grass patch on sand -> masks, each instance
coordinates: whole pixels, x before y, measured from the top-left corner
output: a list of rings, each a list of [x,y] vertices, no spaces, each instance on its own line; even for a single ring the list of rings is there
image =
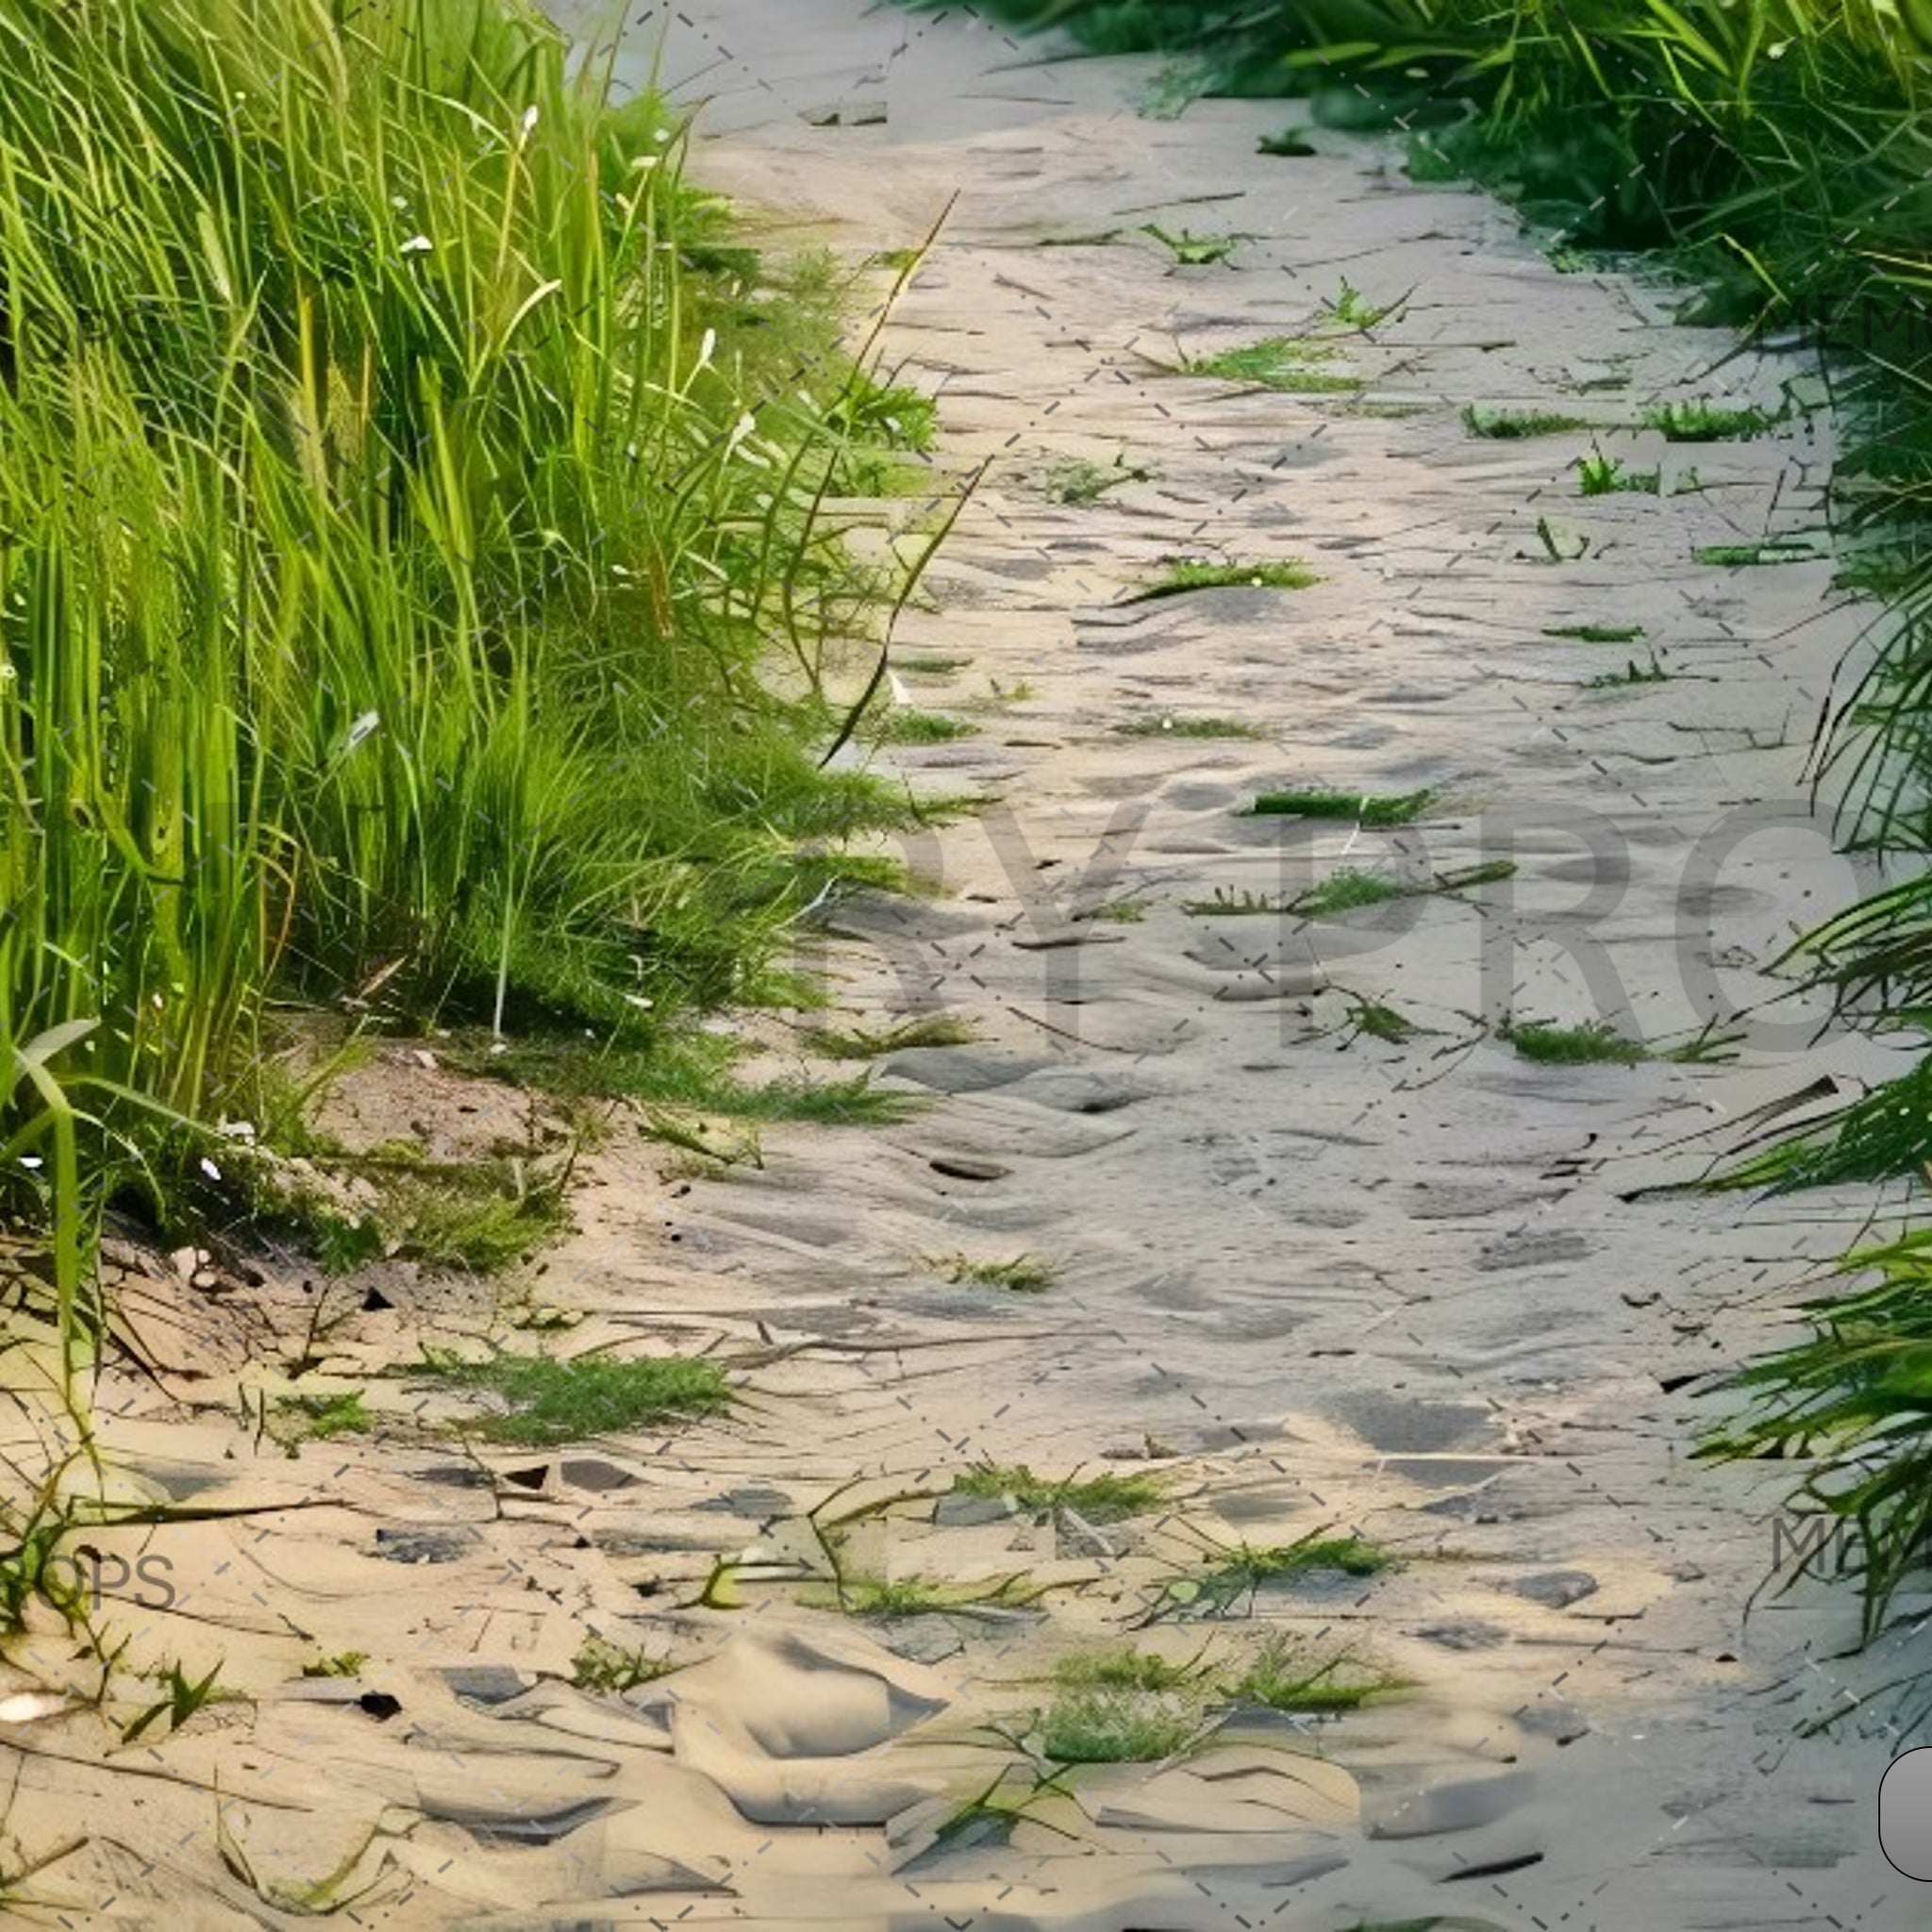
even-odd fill
[[[1169,1495],[1165,1479],[1154,1474],[1123,1475],[1108,1473],[1084,1479],[1075,1474],[1056,1482],[1036,1475],[1026,1464],[979,1464],[954,1478],[953,1492],[973,1497],[997,1498],[1009,1496],[1027,1513],[1040,1514],[1065,1506],[1091,1524],[1103,1524],[1151,1512],[1165,1506]]]
[[[1292,901],[1290,910],[1308,919],[1330,918],[1414,894],[1415,889],[1377,874],[1352,868],[1342,868]]]
[[[1606,1022],[1598,1021],[1570,1027],[1510,1020],[1496,1027],[1496,1037],[1511,1045],[1521,1058],[1541,1065],[1574,1066],[1596,1064],[1634,1065],[1653,1058],[1648,1047],[1619,1033]]]
[[[1625,688],[1657,684],[1671,680],[1672,675],[1653,652],[1648,665],[1640,665],[1633,658],[1624,669],[1598,674],[1586,680],[1586,689]]]
[[[1144,224],[1140,230],[1158,242],[1171,253],[1177,264],[1185,266],[1213,265],[1225,261],[1233,253],[1242,238],[1235,235],[1196,235],[1185,229],[1174,233],[1157,224]]]
[[[1203,591],[1227,588],[1306,589],[1320,581],[1316,574],[1301,563],[1290,561],[1244,563],[1180,559],[1172,563],[1164,576],[1129,593],[1122,602],[1130,604]]]
[[[1779,541],[1757,543],[1721,543],[1697,546],[1692,555],[1699,564],[1722,568],[1743,568],[1822,561],[1822,554],[1809,544]]]
[[[1071,458],[1056,461],[1046,472],[1043,489],[1052,501],[1072,507],[1091,507],[1111,491],[1131,482],[1152,481],[1155,473],[1151,468],[1129,464],[1124,452],[1107,466],[1085,458]]]
[[[1520,409],[1470,404],[1463,410],[1462,419],[1466,431],[1474,437],[1494,440],[1524,440],[1586,430],[1592,425],[1585,419],[1560,411],[1539,409]]]
[[[269,1432],[291,1448],[304,1441],[325,1441],[343,1435],[369,1435],[375,1422],[365,1407],[363,1391],[355,1391],[331,1394],[298,1395],[280,1398],[275,1404]]]
[[[931,1262],[952,1284],[994,1287],[1010,1292],[1033,1294],[1047,1291],[1055,1278],[1050,1265],[1025,1253],[1006,1260],[977,1260],[962,1254]]]
[[[1437,798],[1432,789],[1393,795],[1360,794],[1311,789],[1261,793],[1248,809],[1248,816],[1289,816],[1316,819],[1353,821],[1375,829],[1405,826],[1421,818]]]
[[[1719,441],[1751,440],[1769,432],[1778,422],[1778,417],[1756,407],[1740,408],[1699,401],[1659,403],[1644,408],[1642,423],[1673,442],[1704,442]]]
[[[1302,338],[1276,337],[1188,360],[1185,366],[1189,374],[1232,382],[1256,385],[1289,393],[1350,393],[1362,386],[1359,376],[1323,369],[1319,365],[1332,361],[1340,352],[1333,343]]]
[[[1288,1545],[1256,1545],[1243,1541],[1215,1552],[1217,1560],[1195,1574],[1168,1580],[1146,1620],[1174,1615],[1225,1617],[1241,1605],[1251,1609],[1258,1591],[1271,1584],[1291,1584],[1325,1574],[1366,1579],[1391,1568],[1395,1558],[1367,1539],[1320,1529]]]
[[[1064,1690],[1040,1717],[1032,1738],[1041,1756],[1052,1763],[1067,1765],[1158,1762],[1186,1754],[1204,1735],[1204,1716],[1195,1698],[1097,1687]]]
[[[632,1432],[722,1412],[730,1406],[730,1389],[721,1369],[710,1361],[678,1357],[617,1357],[596,1354],[565,1358],[499,1353],[476,1363],[440,1354],[428,1357],[427,1370],[444,1385],[493,1398],[504,1407],[469,1425],[486,1440],[529,1446],[555,1446]]]
[[[1110,728],[1119,735],[1139,738],[1168,737],[1205,740],[1252,740],[1265,738],[1270,733],[1251,722],[1214,716],[1191,717],[1162,714],[1115,724]]]
[[[1584,623],[1545,628],[1541,634],[1547,638],[1593,643],[1624,644],[1641,640],[1647,634],[1642,625],[1610,625]]]
[[[1403,1687],[1400,1679],[1358,1668],[1346,1656],[1315,1662],[1305,1647],[1278,1632],[1268,1639],[1246,1670],[1229,1685],[1229,1694],[1237,1702],[1287,1713],[1338,1715],[1357,1710],[1373,1698]]]
[[[827,1058],[851,1060],[875,1058],[908,1049],[960,1046],[974,1042],[979,1037],[970,1023],[948,1014],[912,1018],[894,1025],[879,1029],[858,1028],[848,1030],[812,1029],[804,1036],[812,1051]]]

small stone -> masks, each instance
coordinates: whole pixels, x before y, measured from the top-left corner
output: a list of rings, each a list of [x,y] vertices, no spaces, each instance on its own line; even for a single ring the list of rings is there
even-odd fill
[[[1010,1170],[995,1162],[957,1156],[942,1156],[930,1158],[929,1165],[934,1171],[949,1177],[974,1181],[990,1182],[1008,1176]]]
[[[458,1561],[480,1545],[482,1539],[475,1529],[459,1525],[451,1527],[379,1528],[375,1531],[376,1555],[390,1560],[408,1563],[438,1563]]]
[[[885,1648],[905,1658],[930,1666],[937,1665],[963,1652],[964,1641],[951,1621],[941,1615],[924,1615],[912,1618],[890,1620],[878,1625],[876,1635]]]
[[[1677,1582],[1692,1582],[1705,1579],[1707,1572],[1694,1562],[1685,1559],[1680,1559],[1664,1566],[1662,1574]]]
[[[472,1703],[491,1706],[508,1702],[523,1693],[535,1680],[512,1667],[497,1665],[470,1665],[445,1668],[441,1674],[451,1692],[458,1697]]]
[[[1500,1626],[1474,1618],[1457,1618],[1417,1627],[1410,1633],[1417,1638],[1454,1651],[1464,1652],[1498,1646],[1507,1641],[1508,1633]]]
[[[1621,1298],[1625,1304],[1634,1308],[1639,1308],[1655,1305],[1660,1298],[1660,1291],[1656,1290],[1642,1291],[1626,1290],[1620,1291]]]
[[[1019,1513],[1018,1500],[1009,1494],[983,1495],[954,1491],[938,1498],[932,1519],[936,1527],[956,1528],[977,1526],[1009,1518]]]
[[[1586,1717],[1576,1707],[1562,1700],[1544,1698],[1536,1701],[1514,1713],[1516,1723],[1528,1734],[1551,1739],[1559,1746],[1567,1744],[1587,1734],[1591,1727]]]
[[[1557,1570],[1509,1580],[1504,1587],[1515,1594],[1555,1609],[1562,1609],[1594,1593],[1599,1586],[1593,1575],[1579,1570]]]

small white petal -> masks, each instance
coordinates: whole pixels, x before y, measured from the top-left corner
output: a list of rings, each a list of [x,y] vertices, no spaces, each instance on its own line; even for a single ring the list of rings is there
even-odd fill
[[[435,245],[426,235],[419,234],[410,238],[402,243],[400,252],[405,256],[430,251]]]
[[[220,1170],[213,1161],[206,1157],[199,1159],[199,1165],[204,1174],[212,1180],[220,1182],[223,1177]]]

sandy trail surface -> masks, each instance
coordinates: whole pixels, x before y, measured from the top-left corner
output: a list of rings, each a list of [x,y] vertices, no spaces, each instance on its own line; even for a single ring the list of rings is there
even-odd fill
[[[171,1604],[111,1595],[126,1671],[183,1657],[246,1695],[122,1745],[77,1693],[6,1722],[17,1867],[83,1840],[26,1883],[77,1924],[279,1924],[339,1907],[361,1924],[1100,1927],[1909,1927],[1924,1910],[1875,1847],[1876,1787],[1902,1722],[1891,1653],[1847,1658],[1858,1609],[1850,1584],[1772,1590],[1785,1468],[1691,1464],[1710,1374],[1772,1341],[1807,1270],[1840,1252],[1866,1202],[1672,1193],[1757,1116],[1889,1070],[1755,969],[1858,884],[1804,800],[1808,735],[1862,617],[1834,595],[1819,530],[1828,425],[1801,412],[1764,438],[1687,446],[1631,425],[1664,398],[1776,405],[1802,371],[1668,322],[1660,294],[1613,274],[1561,274],[1493,202],[1407,181],[1388,142],[1317,131],[1308,158],[1257,155],[1292,104],[1205,102],[1160,120],[1156,62],[1042,58],[964,13],[926,22],[841,0],[692,0],[661,58],[682,98],[708,96],[695,166],[778,248],[828,245],[853,267],[941,232],[884,332],[886,359],[941,406],[930,497],[986,474],[894,645],[905,701],[979,728],[890,755],[917,791],[996,801],[903,849],[929,895],[844,899],[808,938],[848,1026],[963,1020],[973,1041],[892,1052],[879,1082],[924,1103],[901,1125],[767,1129],[762,1163],[679,1179],[660,1144],[621,1134],[591,1159],[575,1234],[535,1290],[582,1318],[555,1345],[708,1349],[731,1364],[743,1398],[728,1418],[554,1452],[450,1446],[447,1396],[369,1382],[380,1431],[280,1453],[258,1419],[307,1351],[308,1387],[342,1387],[492,1316],[461,1284],[390,1290],[323,1322],[288,1282],[208,1294],[127,1257],[155,1335],[200,1382],[115,1384],[105,1433],[125,1494],[246,1514],[102,1537],[166,1559]],[[1134,1714],[1212,1727],[1166,1757],[1055,1772],[1024,1713],[1054,1705],[1057,1662],[1128,1641],[1233,1684],[1272,1639],[1279,1656],[1405,1686],[1336,1717],[1152,1692]],[[1679,1046],[1713,1026],[1736,1057],[1540,1065],[1497,1035],[1512,1015]],[[985,1462],[1144,1481],[1129,1513],[949,1491]],[[1250,814],[1257,796],[1298,789],[1429,799],[1406,826]],[[1317,581],[1136,599],[1178,559],[1306,566]],[[1271,337],[1318,344],[1300,393],[1189,368]],[[685,1666],[620,1694],[567,1681],[590,1635]],[[46,1617],[13,1695],[88,1691],[99,1674]],[[487,1138],[489,1091],[422,1069],[412,1105]],[[1471,436],[1464,408],[1556,410],[1592,426],[1513,441]],[[1576,465],[1595,439],[1661,490],[1581,497]],[[1413,889],[1357,909],[1284,909],[1342,873]],[[1240,238],[1228,260],[1187,267],[1144,225]],[[1074,458],[1132,472],[1089,503],[1058,501]],[[1051,1273],[1031,1293],[966,1272],[1027,1257]],[[620,57],[639,81],[658,51],[647,22]],[[891,506],[903,542],[933,511],[912,496]],[[1699,550],[1789,545],[1756,566]],[[1625,644],[1552,633],[1642,625]],[[1307,1538],[1327,1561],[1268,1560]]]

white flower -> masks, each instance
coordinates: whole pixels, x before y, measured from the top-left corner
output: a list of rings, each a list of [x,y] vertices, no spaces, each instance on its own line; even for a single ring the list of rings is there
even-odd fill
[[[525,140],[534,129],[539,120],[539,107],[534,103],[527,107],[522,119],[522,134]]]
[[[380,721],[378,712],[371,710],[361,714],[352,723],[343,748],[345,753],[352,751],[379,726]]]
[[[419,234],[410,238],[402,243],[400,252],[406,256],[430,251],[434,245],[431,240],[426,235]]]
[[[42,1157],[33,1156],[21,1156],[19,1164],[30,1171],[37,1171],[44,1165]]]
[[[650,997],[634,993],[627,993],[624,995],[627,1003],[641,1010],[647,1010],[653,1008],[655,1003]]]
[[[693,375],[708,366],[716,347],[717,338],[715,329],[708,328],[703,336],[696,366],[693,371]]]
[[[221,1172],[214,1162],[206,1157],[202,1157],[198,1162],[203,1173],[210,1179],[220,1183],[223,1177]]]

